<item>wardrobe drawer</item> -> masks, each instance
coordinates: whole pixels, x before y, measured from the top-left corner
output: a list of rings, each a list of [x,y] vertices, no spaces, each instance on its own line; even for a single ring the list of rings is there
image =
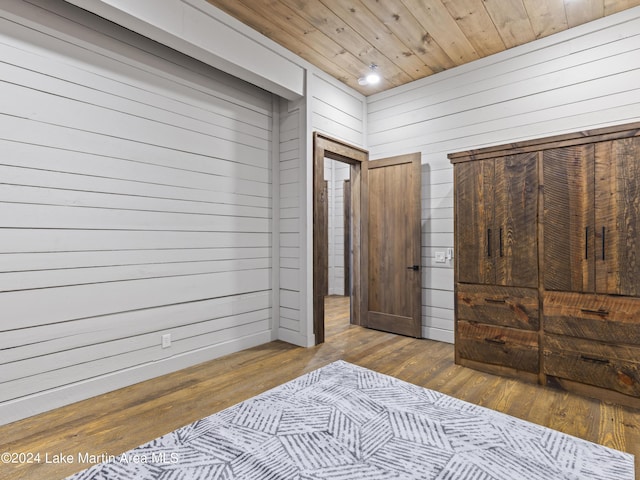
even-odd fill
[[[544,325],[545,332],[608,342],[640,345],[640,299],[636,298],[589,294],[554,292],[545,292],[543,299]]]
[[[640,397],[640,351],[640,347],[625,345],[612,345],[585,339],[548,334],[544,336],[543,357],[544,373],[549,375],[609,389],[632,396]]]
[[[460,319],[457,323],[457,333],[455,341],[455,348],[460,357],[474,361],[509,367],[518,370],[535,373],[539,373],[539,362],[538,333],[531,331],[465,321]]]
[[[457,318],[463,320],[536,331],[539,329],[539,303],[537,290],[533,289],[458,283],[456,292],[457,308]]]

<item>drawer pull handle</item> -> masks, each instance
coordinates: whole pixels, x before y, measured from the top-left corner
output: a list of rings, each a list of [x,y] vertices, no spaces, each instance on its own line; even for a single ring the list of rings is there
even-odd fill
[[[589,314],[593,314],[602,316],[606,316],[610,313],[609,312],[608,310],[600,309],[597,310],[593,309],[583,309],[585,308],[581,309],[581,312]]]
[[[506,299],[488,298],[486,298],[483,300],[487,303],[506,303]]]
[[[506,341],[501,339],[493,338],[484,338],[485,342],[493,344],[501,345],[505,345],[506,343]]]
[[[601,364],[608,364],[609,360],[608,359],[604,359],[586,356],[582,355],[580,356],[581,360],[592,363]]]

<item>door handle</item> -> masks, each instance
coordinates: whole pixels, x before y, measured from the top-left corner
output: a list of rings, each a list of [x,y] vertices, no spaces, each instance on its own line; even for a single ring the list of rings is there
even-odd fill
[[[420,269],[420,265],[415,265],[407,267],[407,269],[417,271]]]
[[[585,259],[588,259],[589,257],[588,243],[589,237],[589,226],[585,227]]]

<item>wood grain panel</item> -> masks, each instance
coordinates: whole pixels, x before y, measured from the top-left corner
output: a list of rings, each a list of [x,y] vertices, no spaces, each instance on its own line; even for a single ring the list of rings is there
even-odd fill
[[[594,150],[593,144],[547,150],[543,154],[544,212],[544,285],[547,290],[584,291],[594,291],[595,284],[594,197],[594,166],[593,162]]]
[[[635,346],[615,345],[572,337],[560,336],[549,334],[545,335],[543,352],[544,360],[544,369],[546,374],[605,388],[636,397],[640,396],[640,348]]]
[[[528,16],[527,11],[524,7],[522,0],[483,0],[484,6],[491,17],[506,47],[509,48],[534,40],[536,38]]]
[[[385,82],[390,86],[398,86],[415,79],[400,66],[383,54],[371,44],[369,40],[348,25],[343,17],[339,16],[333,9],[340,10],[339,2],[333,1],[326,2],[326,6],[323,2],[302,2],[295,0],[280,0],[294,12],[328,38],[333,38],[342,50],[350,53],[364,64],[358,66],[360,74],[364,75],[367,71],[369,65],[374,64],[378,66],[380,70],[385,72]],[[351,17],[362,16],[364,8],[356,13],[349,10]],[[314,49],[318,49],[316,40],[313,44]],[[358,23],[362,26],[362,20]],[[345,6],[341,8],[346,11]]]
[[[480,162],[473,162],[456,165],[455,180],[456,223],[455,236],[457,261],[456,266],[457,281],[468,283],[495,283],[494,245],[495,237],[493,201],[494,191],[494,160]]]
[[[568,28],[565,11],[565,4],[564,0],[522,0],[529,18],[536,38],[541,38],[559,32]]]
[[[424,26],[419,23],[406,5],[401,2],[392,3],[367,0],[364,4],[377,18],[379,22],[384,24],[388,28],[406,45],[408,50],[402,55],[415,55],[419,58],[435,73],[451,68],[455,64]]]
[[[514,329],[459,320],[457,324],[456,349],[460,357],[484,363],[506,366],[518,370],[535,373],[539,371],[538,338],[537,332]]]
[[[640,176],[640,138],[629,138],[600,143],[596,147],[595,154],[596,196],[595,224],[597,240],[596,245],[596,291],[600,293],[634,296],[640,296],[640,184],[638,180]]]
[[[487,56],[502,51],[507,48],[494,23],[484,6],[482,0],[441,0],[444,5],[464,33],[470,43],[481,56]]]
[[[640,346],[640,299],[633,298],[586,294],[558,292],[545,292],[543,304],[544,318],[544,330],[551,333],[614,343],[636,344]]]
[[[462,320],[523,329],[537,331],[540,324],[538,294],[537,290],[511,287],[459,284],[456,289],[457,309],[457,317]]]
[[[586,23],[594,18],[598,18],[604,15],[604,0],[586,0],[578,2],[565,2],[566,16],[569,27],[574,27]]]
[[[416,55],[403,55],[399,53],[407,50],[407,46],[384,24],[380,23],[373,13],[359,0],[354,0],[347,3],[340,0],[322,0],[322,3],[345,22],[356,32],[365,39],[375,48],[385,55],[404,72],[414,80],[433,73],[432,69]],[[396,52],[392,54],[385,53],[388,51]]]
[[[368,211],[366,231],[368,232],[368,296],[367,309],[369,320],[367,326],[391,332],[420,337],[421,331],[420,236],[420,194],[421,190],[420,155],[416,153],[369,161],[366,165],[368,178]]]
[[[438,44],[448,56],[451,59],[457,64],[470,62],[480,57],[455,21],[440,0],[433,0],[426,2],[419,0],[401,0],[407,7],[418,21],[433,38],[439,39]]]
[[[537,252],[538,184],[537,153],[532,153],[509,156],[495,159],[495,180],[493,207],[495,209],[494,232],[496,244],[494,252],[496,268],[496,284],[534,288],[538,286],[538,269]]]

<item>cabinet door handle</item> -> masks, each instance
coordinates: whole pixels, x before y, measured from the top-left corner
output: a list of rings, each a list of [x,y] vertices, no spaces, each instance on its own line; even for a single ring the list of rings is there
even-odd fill
[[[604,225],[602,228],[602,259],[604,262],[605,258],[605,233],[606,229]]]
[[[589,226],[585,227],[585,259],[588,259],[588,248],[589,230]]]
[[[490,298],[484,298],[484,301],[487,303],[506,303],[506,299]]]
[[[486,337],[484,340],[485,342],[498,345],[505,345],[506,343],[506,341],[501,339],[494,338],[490,338]]]
[[[487,229],[487,257],[491,257],[491,228]]]
[[[585,355],[581,355],[580,358],[584,361],[597,364],[609,364],[609,360],[600,358],[587,356]]]
[[[599,310],[582,308],[581,311],[582,313],[593,314],[601,316],[607,316],[609,313],[609,311],[604,309],[597,309]]]
[[[503,229],[504,228],[500,227],[499,232],[499,253],[500,257],[503,257]]]

